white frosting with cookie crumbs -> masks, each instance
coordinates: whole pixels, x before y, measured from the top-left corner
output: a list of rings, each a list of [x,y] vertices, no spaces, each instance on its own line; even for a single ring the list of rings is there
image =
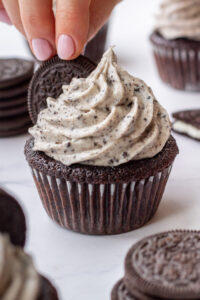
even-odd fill
[[[8,237],[4,235],[0,235],[0,300],[37,300],[39,295],[40,283],[40,278],[33,264],[32,260],[30,256],[24,253],[22,248],[13,246],[10,242]]]
[[[163,0],[161,3],[160,10],[157,16],[156,30],[166,39],[186,38],[194,40],[200,41],[200,0]]]
[[[63,92],[57,99],[47,98],[47,108],[39,113],[37,122],[35,126],[29,130],[30,134],[34,137],[34,146],[33,150],[43,151],[50,157],[67,165],[71,165],[77,163],[99,166],[117,166],[132,160],[136,160],[153,157],[162,150],[170,136],[171,124],[166,110],[158,103],[153,94],[151,89],[141,80],[134,77],[117,65],[117,59],[111,47],[104,55],[96,69],[86,78],[78,79],[74,78],[69,85],[63,86]]]

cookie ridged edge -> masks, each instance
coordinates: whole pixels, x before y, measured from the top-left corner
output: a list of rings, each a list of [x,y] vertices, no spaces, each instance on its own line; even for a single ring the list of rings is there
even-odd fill
[[[33,111],[32,104],[32,100],[34,96],[33,93],[33,88],[38,79],[43,72],[47,70],[48,67],[54,65],[52,64],[60,63],[72,65],[72,66],[76,64],[78,65],[82,64],[82,65],[88,73],[88,74],[92,72],[95,69],[96,65],[95,63],[94,63],[88,58],[81,55],[79,57],[73,60],[69,61],[63,60],[58,57],[59,56],[54,56],[54,57],[48,60],[42,64],[40,66],[36,71],[33,76],[29,85],[27,98],[28,108],[29,114],[34,125],[36,122],[37,116],[35,116],[35,112]],[[90,67],[89,65],[90,63]]]
[[[125,271],[124,282],[126,286],[130,293],[134,293],[134,288],[130,288],[129,282],[133,282],[133,278],[134,280],[134,286],[132,283],[132,286],[137,287],[139,287],[138,290],[142,291],[150,295],[151,296],[160,297],[163,299],[167,299],[171,298],[178,299],[196,299],[199,297],[199,293],[194,295],[194,291],[181,288],[172,289],[164,287],[158,286],[152,282],[148,282],[144,279],[140,277],[140,276],[136,271],[132,263],[132,255],[134,251],[140,244],[145,242],[147,240],[161,236],[165,234],[178,233],[196,233],[200,234],[200,230],[186,230],[178,229],[176,230],[172,230],[159,233],[148,236],[143,239],[139,241],[130,248],[126,256],[125,261]],[[156,295],[152,292],[156,290]]]

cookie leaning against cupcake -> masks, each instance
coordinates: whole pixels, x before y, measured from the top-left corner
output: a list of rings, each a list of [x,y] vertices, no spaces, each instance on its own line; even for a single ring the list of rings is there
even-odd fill
[[[129,251],[125,260],[125,277],[116,284],[112,291],[111,300],[137,300],[186,299],[200,299],[200,231],[179,231],[171,231],[158,234],[145,238],[134,245]]]
[[[26,227],[24,214],[20,206],[16,200],[6,192],[0,188],[0,263],[1,266],[0,271],[0,299],[3,300],[44,300],[58,300],[57,292],[50,282],[36,271],[31,257],[24,252],[23,248],[25,241],[25,237]]]
[[[178,152],[178,148],[174,139],[170,134],[171,126],[167,112],[157,101],[150,88],[141,80],[133,77],[116,64],[116,56],[111,48],[104,55],[101,61],[94,71],[86,78],[73,78],[70,84],[66,85],[59,91],[58,87],[62,82],[70,81],[70,76],[81,77],[80,70],[88,70],[85,75],[95,67],[86,58],[80,57],[75,61],[65,62],[55,58],[42,66],[35,75],[30,86],[29,97],[29,107],[35,126],[29,130],[32,138],[27,141],[25,148],[26,158],[32,170],[33,176],[42,201],[49,216],[62,226],[75,231],[90,234],[116,234],[129,231],[142,226],[152,218],[156,211],[163,194],[173,162]],[[55,94],[54,98],[48,98],[46,103],[47,108],[40,111],[37,119],[36,112],[40,110],[38,103],[42,103],[42,108],[46,99],[44,91],[49,95]]]
[[[157,22],[155,30],[151,36],[151,41],[153,46],[155,58],[159,73],[163,81],[168,84],[177,89],[196,91],[200,91],[200,58],[199,54],[200,50],[200,1],[192,0],[189,1],[185,0],[162,0],[159,13],[157,17]]]
[[[31,121],[28,113],[27,104],[27,92],[29,83],[33,73],[34,66],[33,62],[25,60],[19,59],[0,59],[0,137],[7,137],[25,133],[31,125]]]

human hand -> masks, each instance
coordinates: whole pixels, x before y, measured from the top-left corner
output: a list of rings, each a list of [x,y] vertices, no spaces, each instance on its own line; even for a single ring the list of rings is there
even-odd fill
[[[87,41],[91,39],[104,24],[106,22],[115,6],[121,0],[57,0],[56,16],[55,17],[52,8],[52,0],[0,0],[0,21],[6,22],[8,24],[13,24],[27,39],[31,48],[37,59],[43,61],[58,53],[59,57],[63,59],[75,59],[82,51]]]

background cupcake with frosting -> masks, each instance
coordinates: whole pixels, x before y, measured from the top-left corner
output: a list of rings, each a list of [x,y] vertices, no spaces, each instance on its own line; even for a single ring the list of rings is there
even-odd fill
[[[43,74],[48,83],[58,75],[58,68],[65,70],[63,80],[64,82],[66,73],[76,63],[85,68],[92,63],[82,56],[75,61],[63,62],[55,58],[43,65],[36,73],[31,84],[29,94],[29,107],[35,126],[29,130],[32,138],[27,141],[25,149],[26,157],[30,166],[43,204],[49,216],[62,226],[82,233],[93,234],[116,234],[129,231],[140,227],[149,221],[156,212],[165,188],[173,162],[178,152],[177,144],[171,135],[171,124],[167,112],[156,99],[152,91],[143,81],[132,76],[117,64],[117,59],[111,47],[104,55],[99,64],[90,75],[85,78],[78,78],[80,74],[67,85],[63,85],[57,98],[48,97],[46,103],[47,107],[41,110],[36,118],[33,108],[37,100],[41,100],[41,93],[38,97],[38,90],[42,89],[40,85],[44,85]],[[62,62],[66,67],[61,68]],[[58,88],[54,93],[58,93]]]
[[[162,0],[159,12],[156,17],[156,23],[155,30],[150,37],[153,47],[155,60],[161,79],[166,83],[177,89],[195,91],[200,91],[200,15],[200,1],[192,0]]]

